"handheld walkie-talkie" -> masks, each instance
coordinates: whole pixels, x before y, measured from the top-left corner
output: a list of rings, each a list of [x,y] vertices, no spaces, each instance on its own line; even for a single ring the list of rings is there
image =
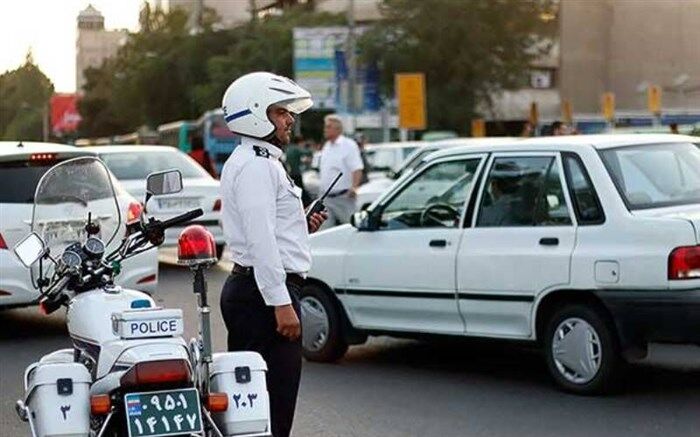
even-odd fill
[[[319,213],[325,209],[325,205],[323,203],[324,199],[327,197],[331,190],[339,180],[344,173],[340,172],[333,181],[328,188],[324,194],[318,199],[313,201],[309,207],[306,216],[307,220],[315,213]]]

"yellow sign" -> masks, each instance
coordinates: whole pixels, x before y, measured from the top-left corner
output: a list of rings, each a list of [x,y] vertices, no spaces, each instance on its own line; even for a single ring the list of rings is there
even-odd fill
[[[395,75],[395,86],[398,103],[399,127],[403,129],[422,130],[426,129],[426,108],[425,85],[425,77],[424,73],[399,73]]]
[[[615,114],[615,94],[611,92],[607,92],[602,95],[602,109],[603,115],[606,120],[610,121],[614,120]]]
[[[486,128],[484,119],[471,119],[471,137],[486,137]]]
[[[562,117],[564,121],[564,122],[570,125],[573,124],[573,108],[572,104],[570,100],[563,100],[561,106]]]
[[[539,119],[539,115],[538,106],[536,102],[532,102],[530,106],[529,116],[528,119],[532,126],[537,126]]]
[[[648,108],[651,113],[656,114],[661,114],[662,98],[662,90],[660,86],[654,85],[650,85],[647,90],[647,98]]]

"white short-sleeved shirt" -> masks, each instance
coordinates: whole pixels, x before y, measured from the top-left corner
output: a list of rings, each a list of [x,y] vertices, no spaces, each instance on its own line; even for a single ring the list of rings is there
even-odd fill
[[[279,159],[283,150],[264,141],[243,137],[241,145],[237,147],[225,163],[221,176],[222,224],[225,237],[235,263],[245,267],[253,267],[256,283],[267,305],[276,306],[290,304],[291,300],[285,282],[287,273],[305,274],[310,269],[311,263],[307,224],[301,200],[301,191],[289,177]]]
[[[340,171],[344,174],[334,187],[331,193],[335,193],[352,188],[352,172],[363,169],[364,167],[359,148],[356,142],[351,139],[341,135],[333,142],[327,141],[324,145],[321,153],[320,162],[320,193],[325,192]]]

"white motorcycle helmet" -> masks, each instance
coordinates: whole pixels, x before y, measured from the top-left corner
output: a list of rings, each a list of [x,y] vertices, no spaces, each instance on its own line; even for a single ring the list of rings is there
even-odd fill
[[[310,108],[313,104],[310,93],[288,78],[267,72],[254,72],[238,78],[230,85],[224,94],[222,104],[224,115],[228,128],[234,133],[245,136],[266,140],[274,134],[275,128],[267,115],[268,108],[273,105],[281,106],[294,114],[299,114]]]

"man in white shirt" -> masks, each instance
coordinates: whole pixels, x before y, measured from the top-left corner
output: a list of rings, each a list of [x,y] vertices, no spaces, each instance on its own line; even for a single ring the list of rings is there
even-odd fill
[[[268,366],[267,381],[270,403],[272,434],[276,437],[287,437],[291,431],[301,370],[300,314],[299,295],[311,262],[308,234],[317,230],[325,219],[325,213],[315,214],[307,221],[301,201],[301,189],[294,185],[279,159],[290,140],[295,115],[312,106],[309,93],[288,78],[258,71],[241,77],[229,86],[223,98],[224,117],[230,130],[242,136],[242,141],[225,163],[221,177],[222,225],[235,265],[222,290],[220,305],[228,333],[228,347],[230,351],[255,351],[261,354]]]
[[[331,114],[324,117],[324,135],[327,140],[322,149],[320,160],[320,180],[319,193],[324,193],[339,173],[343,173],[341,178],[331,191],[324,203],[328,212],[328,220],[323,224],[322,229],[326,229],[331,227],[349,222],[351,216],[355,211],[355,206],[356,191],[362,183],[362,171],[364,167],[359,147],[352,139],[342,135],[343,130],[342,121],[338,116]]]

